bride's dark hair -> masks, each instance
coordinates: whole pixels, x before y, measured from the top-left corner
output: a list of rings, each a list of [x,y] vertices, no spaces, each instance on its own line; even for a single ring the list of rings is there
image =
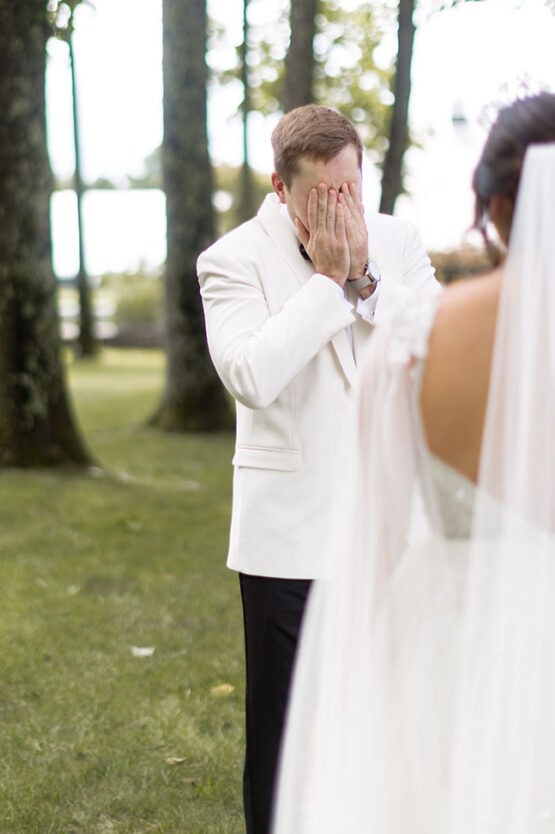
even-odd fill
[[[517,100],[499,111],[497,118],[491,129],[480,159],[474,173],[472,183],[476,198],[474,225],[481,233],[491,258],[497,264],[500,260],[500,253],[492,244],[487,235],[488,209],[489,201],[493,195],[507,196],[515,203],[523,160],[527,147],[532,144],[555,142],[555,93],[543,92],[538,94]]]

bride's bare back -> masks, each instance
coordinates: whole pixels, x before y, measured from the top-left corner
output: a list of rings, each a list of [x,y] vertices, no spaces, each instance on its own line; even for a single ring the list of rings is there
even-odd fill
[[[430,337],[429,348],[422,385],[420,403],[424,429],[430,450],[446,463],[473,481],[477,481],[480,451],[484,426],[496,322],[502,279],[500,271],[482,277],[463,281],[447,289],[442,297]]]

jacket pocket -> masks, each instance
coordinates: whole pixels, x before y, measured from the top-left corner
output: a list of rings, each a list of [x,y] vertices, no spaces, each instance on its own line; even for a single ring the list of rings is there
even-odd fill
[[[285,471],[294,471],[299,469],[301,465],[302,454],[300,450],[279,449],[277,448],[253,446],[237,446],[232,462],[234,466]]]

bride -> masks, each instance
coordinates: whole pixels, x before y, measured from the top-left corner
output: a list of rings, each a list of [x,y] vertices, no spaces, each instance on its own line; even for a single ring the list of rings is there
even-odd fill
[[[350,456],[353,477],[331,541],[336,567],[331,578],[315,585],[306,616],[285,737],[273,834],[538,834],[555,831],[555,143],[555,94],[544,93],[517,101],[499,112],[474,175],[477,224],[486,237],[490,221],[509,248],[505,264],[488,275],[448,288],[439,299],[409,308],[385,329],[377,330],[360,373],[357,449]]]

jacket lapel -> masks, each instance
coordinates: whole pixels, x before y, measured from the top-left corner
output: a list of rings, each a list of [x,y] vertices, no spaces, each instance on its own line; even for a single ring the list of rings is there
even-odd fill
[[[283,215],[278,197],[274,194],[268,194],[260,208],[257,216],[281,256],[287,263],[297,280],[299,285],[305,284],[314,273],[314,267],[310,261],[303,258],[300,252],[298,239],[294,231]],[[354,386],[357,373],[352,351],[344,328],[332,337],[331,342],[343,371],[349,383]]]
[[[343,371],[349,383],[354,386],[356,381],[357,371],[353,354],[345,329],[337,333],[332,337],[331,342]]]
[[[300,252],[298,239],[293,229],[282,214],[280,202],[276,194],[268,194],[261,206],[257,216],[268,235],[278,250],[281,257],[285,260],[298,281],[299,285],[303,285],[314,273],[311,262],[304,259]]]

